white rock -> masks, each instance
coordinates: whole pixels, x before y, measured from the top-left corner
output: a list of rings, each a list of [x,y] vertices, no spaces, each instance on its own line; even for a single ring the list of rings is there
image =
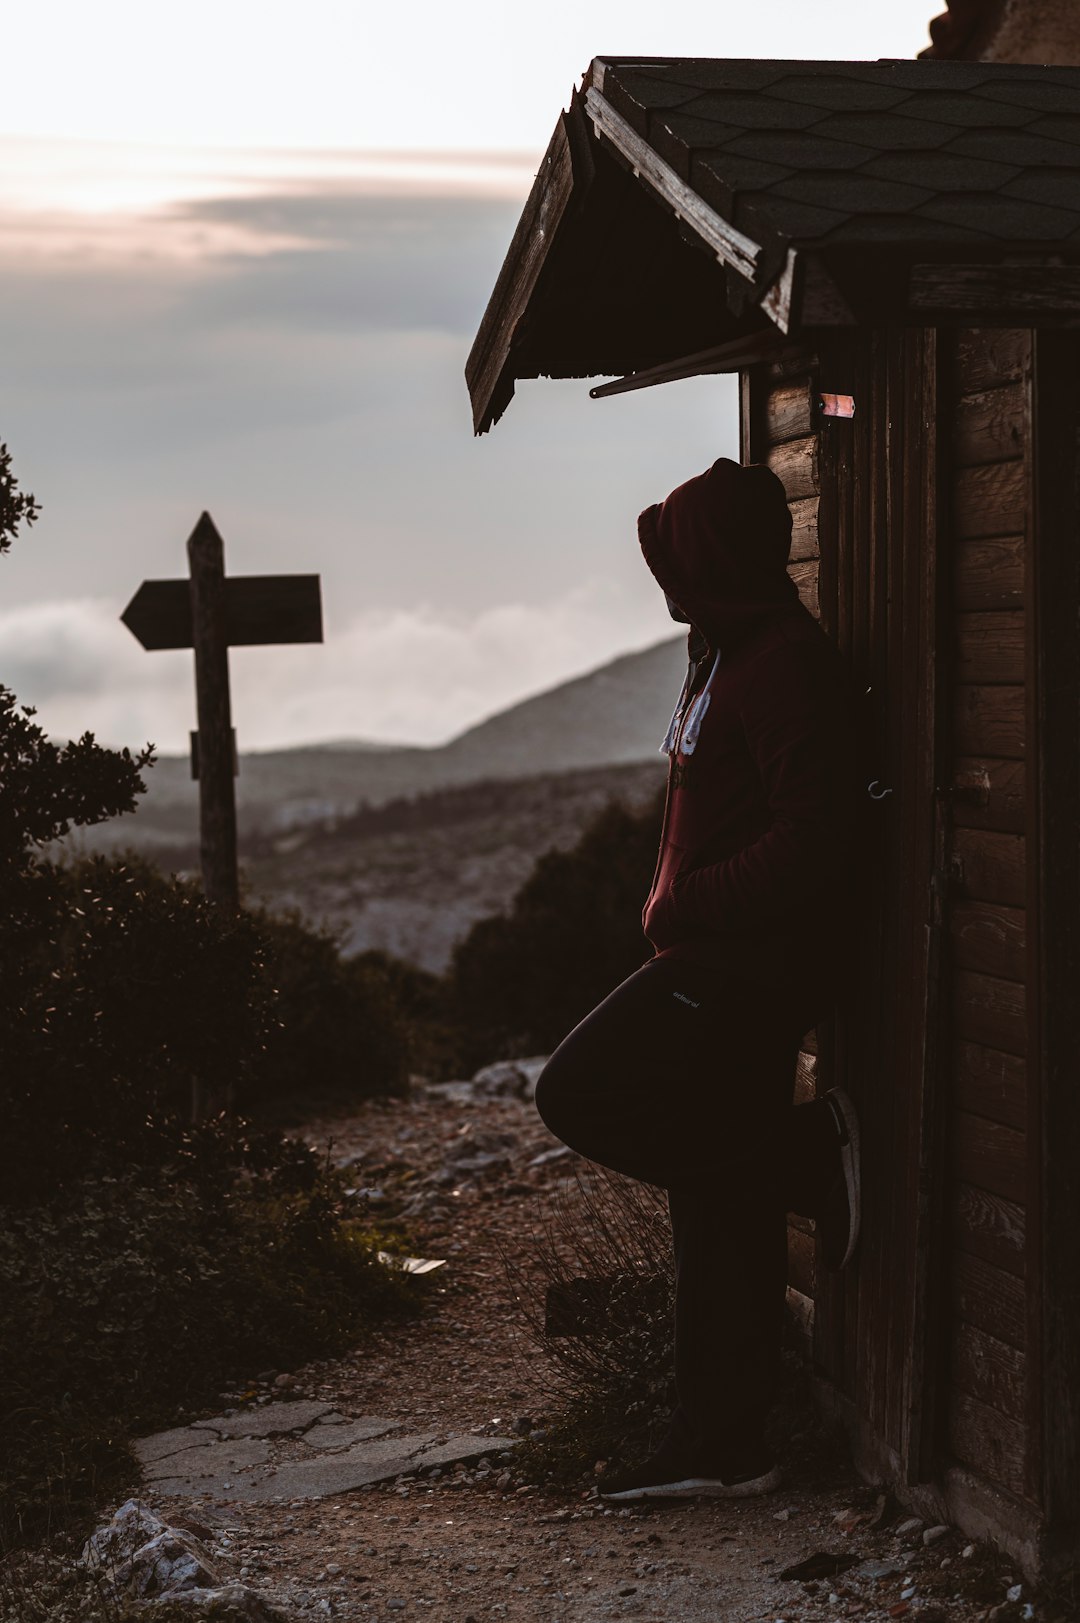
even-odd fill
[[[922,1535],[923,1545],[930,1546],[938,1542],[949,1534],[949,1529],[947,1525],[940,1524],[926,1529]]]
[[[1018,1583],[1008,1589],[1006,1597],[1009,1602],[1019,1602],[1022,1596],[1022,1584]]]
[[[166,1530],[166,1524],[141,1502],[133,1499],[126,1502],[118,1509],[108,1524],[96,1530],[83,1545],[79,1562],[92,1570],[99,1571],[133,1554],[135,1550]]]
[[[458,1105],[472,1103],[476,1097],[476,1091],[470,1081],[453,1081],[445,1083],[427,1085],[425,1090],[428,1096]]]
[[[568,1145],[559,1145],[542,1152],[533,1157],[527,1164],[529,1168],[538,1168],[570,1156],[573,1152]]]
[[[854,1569],[856,1575],[878,1580],[894,1575],[900,1570],[894,1562],[874,1559],[867,1559]]]
[[[157,1597],[146,1602],[146,1612],[151,1618],[158,1609],[166,1608],[170,1610],[189,1609],[200,1619],[207,1616],[241,1620],[245,1623],[285,1623],[285,1615],[255,1591],[243,1584],[227,1584],[213,1588],[196,1588]]]
[[[486,1096],[509,1096],[528,1100],[534,1096],[538,1079],[547,1062],[547,1057],[534,1057],[526,1059],[498,1062],[481,1068],[471,1080],[476,1092]]]
[[[205,1549],[193,1538],[166,1527],[164,1531],[140,1547],[125,1561],[121,1561],[110,1576],[114,1588],[133,1597],[146,1598],[196,1588],[211,1588],[221,1585],[222,1576],[213,1566]]]
[[[921,1531],[924,1525],[921,1519],[916,1517],[908,1519],[898,1525],[895,1531],[897,1537],[908,1537]]]

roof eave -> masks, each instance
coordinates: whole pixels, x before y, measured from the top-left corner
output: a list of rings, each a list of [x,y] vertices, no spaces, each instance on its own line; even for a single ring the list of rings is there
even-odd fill
[[[607,146],[652,196],[667,209],[734,280],[737,326],[752,334],[762,321],[780,335],[787,335],[797,321],[797,295],[802,283],[795,248],[789,248],[778,274],[762,287],[763,250],[760,245],[725,219],[674,171],[602,95],[605,64],[599,57],[592,63],[568,111],[561,115],[527,201],[467,361],[466,376],[472,402],[474,431],[481,435],[497,422],[513,397],[519,373],[514,356],[531,301],[567,215],[579,209],[593,177],[590,150],[595,142]]]
[[[484,314],[466,364],[466,378],[473,407],[474,432],[481,434],[496,423],[513,397],[515,380],[511,357],[514,340],[575,189],[587,187],[587,161],[581,141],[581,113],[576,97],[569,110],[561,115],[539,169]]]

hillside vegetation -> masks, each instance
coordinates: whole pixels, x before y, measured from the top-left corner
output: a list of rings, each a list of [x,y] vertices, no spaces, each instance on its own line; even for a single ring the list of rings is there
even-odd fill
[[[377,949],[439,975],[448,968],[453,950],[477,921],[506,910],[542,855],[574,846],[590,823],[611,803],[636,812],[653,802],[663,780],[662,757],[629,765],[479,782],[361,808],[350,815],[307,826],[284,835],[256,834],[241,841],[242,871],[247,901],[271,910],[294,909],[310,923],[332,927],[346,955]],[[198,850],[191,844],[155,851],[155,860],[167,869],[195,872]]]
[[[594,770],[654,760],[685,671],[684,640],[678,637],[621,657],[581,677],[507,708],[440,747],[424,748],[334,744],[242,755],[236,786],[241,836],[276,834],[350,814],[363,804],[371,807],[472,783]],[[102,850],[184,845],[194,840],[197,821],[197,784],[192,780],[187,756],[160,756],[135,818],[122,817],[87,834],[85,845]]]

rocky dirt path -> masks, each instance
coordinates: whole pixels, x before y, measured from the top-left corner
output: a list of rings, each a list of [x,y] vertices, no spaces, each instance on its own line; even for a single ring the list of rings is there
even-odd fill
[[[440,1623],[793,1623],[832,1617],[948,1619],[952,1623],[1037,1616],[1006,1560],[967,1544],[957,1532],[914,1523],[807,1439],[796,1451],[783,1489],[757,1500],[613,1509],[600,1505],[588,1483],[557,1492],[521,1481],[514,1440],[542,1426],[557,1406],[552,1374],[530,1337],[502,1258],[507,1254],[528,1272],[543,1210],[571,1166],[523,1098],[491,1097],[456,1084],[440,1090],[417,1089],[410,1100],[372,1103],[347,1118],[312,1122],[304,1135],[346,1166],[375,1213],[402,1217],[422,1254],[447,1265],[418,1284],[430,1300],[426,1317],[382,1330],[349,1356],[283,1375],[264,1370],[246,1391],[223,1395],[223,1414],[142,1446],[147,1480],[142,1498],[170,1523],[192,1525],[218,1560],[293,1616],[373,1623],[424,1616]],[[816,1554],[820,1571],[789,1579],[780,1574]]]

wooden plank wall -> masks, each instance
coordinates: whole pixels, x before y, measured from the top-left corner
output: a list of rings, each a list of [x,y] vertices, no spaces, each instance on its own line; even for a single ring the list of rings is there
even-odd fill
[[[952,1281],[947,1445],[954,1458],[1017,1494],[1025,1489],[1025,1366],[1026,1010],[1025,689],[1025,521],[1028,469],[1030,334],[1024,330],[963,331],[944,337],[949,363],[942,403],[951,413],[953,572],[953,745],[950,938],[951,962],[952,1099],[948,1138]]]
[[[819,612],[819,550],[818,541],[819,443],[813,420],[814,356],[793,354],[743,380],[744,393],[753,387],[753,405],[747,398],[744,425],[743,458],[766,462],[783,482],[794,520],[789,570],[803,602],[816,617]],[[809,1338],[812,1332],[815,1284],[815,1253],[812,1222],[792,1214],[789,1218],[789,1301],[800,1330]],[[815,1096],[817,1067],[816,1036],[808,1032],[798,1063],[795,1097],[800,1104]]]

